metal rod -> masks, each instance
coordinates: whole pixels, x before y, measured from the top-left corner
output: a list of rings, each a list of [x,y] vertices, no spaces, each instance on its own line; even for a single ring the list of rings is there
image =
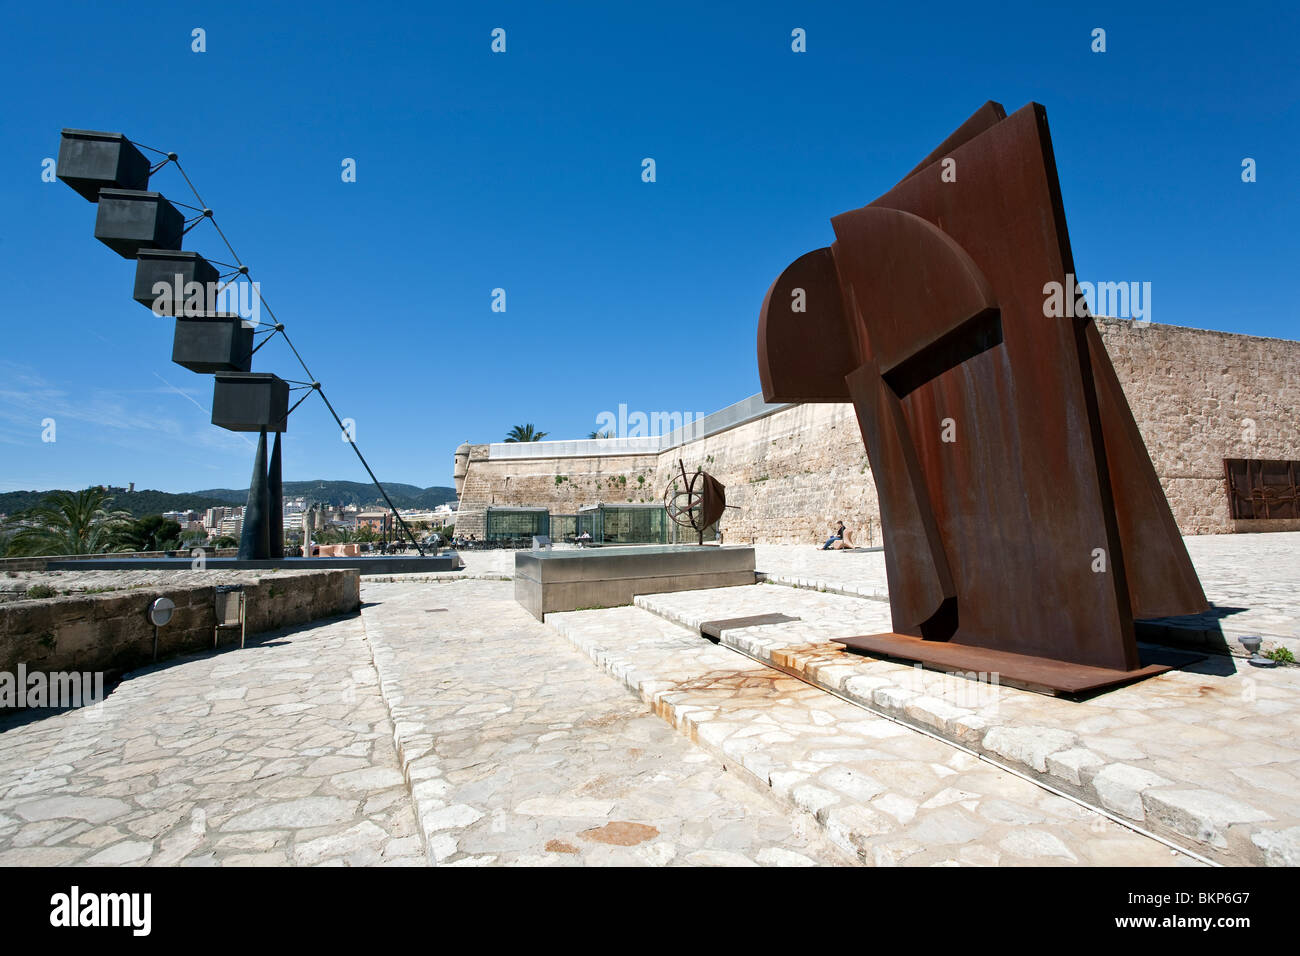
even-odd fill
[[[370,476],[372,481],[381,493],[397,521],[415,546],[421,557],[425,556],[423,549],[393,504],[390,498],[357,446],[355,440],[350,440],[349,443]],[[318,391],[341,431],[347,432],[341,419],[324,393],[318,382],[315,391]]]

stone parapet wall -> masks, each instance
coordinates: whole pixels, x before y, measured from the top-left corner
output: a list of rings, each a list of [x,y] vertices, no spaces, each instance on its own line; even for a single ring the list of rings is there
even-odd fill
[[[490,505],[544,506],[557,515],[600,502],[659,501],[683,459],[689,472],[702,465],[726,485],[729,508],[721,524],[728,543],[812,543],[822,540],[832,521],[843,520],[860,545],[881,544],[876,490],[854,412],[849,404],[795,405],[655,455],[490,460],[485,446],[474,446],[456,462],[466,469],[457,531],[482,536],[483,509]],[[1300,530],[1300,520],[1236,521],[1229,519],[1223,458],[1300,459],[1300,342],[1100,318],[1096,321],[1179,526],[1184,534]]]
[[[119,560],[131,558],[147,558],[154,559],[168,557],[170,553],[161,551],[151,552],[110,552],[80,555],[54,555],[23,557],[0,557],[0,572],[11,571],[44,571],[48,561]],[[235,557],[239,554],[237,548],[206,550],[206,557]],[[186,548],[171,552],[170,556],[188,557],[190,553]]]
[[[721,522],[725,543],[809,543],[824,540],[833,522],[843,519],[856,545],[880,544],[878,498],[853,408],[844,404],[797,405],[661,454],[654,483],[661,493],[679,472],[678,460],[683,461],[689,474],[699,465],[726,484],[728,508]]]
[[[1100,319],[1096,322],[1181,530],[1186,534],[1258,530],[1298,530],[1300,521],[1234,522],[1229,516],[1223,458],[1300,460],[1300,342],[1122,320]]]
[[[172,621],[158,630],[159,659],[211,649],[215,624],[214,572],[161,571],[158,585],[90,593],[86,591],[50,598],[0,602],[0,671],[14,672],[21,662],[29,671],[64,671],[120,673],[152,662],[154,630],[147,617],[148,608],[157,597],[167,597],[177,605]],[[241,584],[247,597],[247,634],[254,634],[356,611],[359,607],[359,572],[355,569],[224,573],[218,583]],[[47,575],[50,586],[62,583],[58,574]],[[238,640],[238,631],[225,632],[227,640]]]

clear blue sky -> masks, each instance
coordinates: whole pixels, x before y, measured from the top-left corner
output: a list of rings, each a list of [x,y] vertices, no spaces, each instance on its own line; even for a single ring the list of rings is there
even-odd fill
[[[1297,337],[1297,26],[1295,6],[1176,4],[1159,14],[1092,2],[1070,13],[1049,4],[824,4],[523,3],[428,5],[222,3],[7,5],[0,55],[6,97],[0,170],[5,329],[0,369],[0,490],[134,483],[170,491],[247,484],[252,445],[207,423],[212,381],[170,363],[171,325],[131,300],[132,266],[92,238],[95,208],[61,183],[41,183],[41,159],[57,154],[60,127],[112,130],[177,153],[342,415],[356,419],[358,442],[383,480],[450,485],[452,451],[461,440],[499,441],[513,423],[532,422],[555,437],[585,437],[602,410],[711,411],[758,391],[753,334],[766,287],[794,257],[831,241],[830,216],[875,199],[987,98],[1014,110],[1033,99],[1048,107],[1079,276],[1151,283],[1154,321],[1277,337]],[[286,446],[286,479],[366,477],[315,398],[293,415]],[[279,342],[257,354],[254,369],[303,377]],[[185,246],[223,260],[217,236],[203,225]],[[152,187],[186,201],[182,183],[167,169]],[[1107,30],[1107,53],[1090,52],[1092,28]],[[489,51],[494,27],[508,31],[505,55]],[[207,53],[190,52],[193,27],[207,30]],[[40,420],[57,419],[57,442],[42,443]],[[1257,160],[1258,182],[1241,182],[1242,158]],[[657,160],[657,183],[641,182],[642,158]],[[358,182],[341,182],[343,158],[356,158]],[[807,30],[807,53],[790,51],[793,28]],[[507,313],[489,310],[495,287],[507,290]]]

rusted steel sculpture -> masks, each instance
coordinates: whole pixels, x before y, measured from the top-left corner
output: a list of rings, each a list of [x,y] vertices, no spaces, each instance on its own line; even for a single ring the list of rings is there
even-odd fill
[[[702,545],[704,531],[720,519],[726,508],[725,487],[712,476],[700,468],[692,475],[688,476],[683,462],[679,460],[682,485],[679,489],[675,480],[665,492],[665,508],[668,515],[677,525],[693,529],[698,534],[698,544]]]
[[[1002,679],[1068,693],[1084,693],[1169,669],[1142,664],[1134,636],[1134,619],[1203,612],[1207,603],[1106,350],[1084,307],[1069,317],[1047,317],[1048,282],[1065,289],[1074,269],[1045,109],[1034,102],[1008,117],[1000,105],[989,101],[892,189],[871,204],[832,218],[835,242],[796,259],[772,285],[761,308],[758,341],[760,376],[766,401],[853,402],[878,488],[894,633],[846,639],[841,643],[872,654],[917,660],[945,670],[999,672]]]

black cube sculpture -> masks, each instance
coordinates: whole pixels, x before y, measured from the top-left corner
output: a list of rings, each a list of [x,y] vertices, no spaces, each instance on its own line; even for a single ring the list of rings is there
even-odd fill
[[[91,202],[97,202],[101,188],[115,188],[133,190],[147,190],[150,172],[150,161],[121,133],[73,129],[63,129],[56,169],[57,177]]]
[[[226,313],[213,313],[204,316],[179,318],[176,322],[172,359],[175,363],[199,373],[234,372],[249,372],[255,331],[237,315]]]
[[[289,384],[272,373],[230,372],[217,372],[215,382],[212,410],[212,424],[234,431],[259,431],[284,432],[287,428]]]
[[[200,255],[194,252],[171,249],[145,248],[137,252],[137,265],[133,298],[159,315],[176,315],[184,312],[185,290],[187,285],[197,282],[204,287],[205,300],[201,310],[207,310],[206,296],[209,289],[215,289],[219,278],[219,271]],[[154,288],[159,282],[167,284],[169,291],[163,300]],[[155,308],[155,304],[161,302],[160,308]]]
[[[100,191],[94,236],[125,258],[135,259],[140,249],[180,249],[184,230],[184,216],[161,194],[155,192],[105,188]]]

